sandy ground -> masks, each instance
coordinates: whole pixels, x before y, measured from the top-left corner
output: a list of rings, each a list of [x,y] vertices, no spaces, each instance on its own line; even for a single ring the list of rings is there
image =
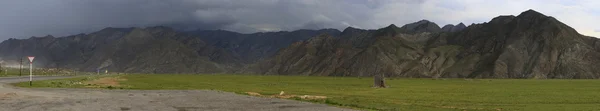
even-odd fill
[[[78,89],[56,88],[20,88],[7,85],[9,83],[24,81],[28,81],[28,78],[18,77],[11,77],[9,78],[0,78],[0,111],[348,111],[351,109],[345,109],[319,104],[271,98],[264,98],[233,94],[234,93],[204,90],[117,90],[95,89]],[[37,80],[47,79],[68,78],[69,77],[36,77]]]

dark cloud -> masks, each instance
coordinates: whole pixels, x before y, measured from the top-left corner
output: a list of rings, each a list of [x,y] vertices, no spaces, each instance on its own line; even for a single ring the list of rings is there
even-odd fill
[[[453,24],[461,22],[466,24],[484,22],[500,14],[518,14],[527,5],[500,5],[506,1],[434,0],[11,0],[0,3],[0,40],[11,38],[23,38],[33,36],[40,36],[49,35],[62,36],[81,33],[87,33],[99,30],[106,27],[142,27],[162,25],[184,30],[203,29],[221,29],[247,33],[262,31],[271,31],[305,29],[335,28],[340,29],[350,26],[370,29],[383,27],[392,24],[402,25],[424,19],[430,20],[440,24]],[[505,2],[513,4],[541,4],[536,2],[530,3],[521,3]],[[568,18],[564,18],[566,23],[573,22]],[[594,29],[587,29],[589,33]],[[561,18],[570,16],[557,16]]]
[[[195,24],[193,16],[189,14],[195,10],[192,5],[187,4],[183,1],[175,2],[167,2],[160,0],[46,0],[42,1],[5,1],[0,7],[6,10],[0,10],[0,14],[7,14],[10,16],[4,16],[0,20],[1,25],[0,28],[3,32],[0,36],[5,37],[26,37],[36,35],[36,36],[49,34],[58,35],[64,35],[95,31],[107,27],[139,27],[166,24],[190,23]]]
[[[91,32],[107,27],[143,27],[159,25],[164,25],[180,29],[222,29],[248,33],[263,31],[293,30],[301,28],[315,29],[320,28],[343,28],[365,20],[370,18],[368,14],[369,9],[376,8],[379,3],[360,0],[346,1],[296,0],[46,0],[42,1],[5,1],[0,6],[0,14],[4,15],[0,19],[0,35],[3,39],[15,37],[19,38],[33,36],[40,36],[49,34],[61,36],[80,33]]]

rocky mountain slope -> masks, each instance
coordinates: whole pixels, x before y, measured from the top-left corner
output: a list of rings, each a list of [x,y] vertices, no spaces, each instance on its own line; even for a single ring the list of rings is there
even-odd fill
[[[467,27],[468,26],[466,26],[462,23],[457,24],[456,26],[451,24],[445,25],[444,28],[443,26],[441,30],[447,32],[455,32],[460,31]]]
[[[34,37],[27,39],[10,39],[0,43],[0,56],[2,60],[14,63],[21,57],[31,55],[36,56],[36,67],[58,67],[89,71],[95,71],[99,69],[122,72],[159,73],[238,73],[336,76],[371,76],[382,73],[388,76],[404,77],[445,78],[600,78],[600,66],[594,65],[600,61],[600,39],[581,35],[572,28],[553,18],[532,10],[528,10],[516,16],[499,16],[485,23],[466,26],[461,23],[455,25],[447,25],[441,28],[435,23],[425,20],[401,26],[392,25],[376,30],[366,30],[349,27],[340,32],[334,29],[285,31],[244,34],[221,30],[203,30],[184,32],[165,27],[131,28],[107,28],[97,32],[63,37]]]
[[[246,67],[252,73],[278,74],[324,75],[337,76],[370,76],[383,73],[387,76],[436,78],[440,77],[455,78],[600,78],[600,66],[594,65],[600,62],[600,52],[598,46],[598,39],[581,35],[572,28],[553,18],[532,10],[528,10],[517,16],[499,16],[486,23],[473,25],[459,31],[441,32],[432,25],[406,26],[399,28],[393,25],[377,30],[359,30],[349,28],[342,32],[341,38],[335,38],[328,35],[322,35],[306,41],[295,43],[281,51],[274,58]],[[423,20],[409,25],[420,24],[427,24]],[[413,27],[414,29],[406,31],[405,27]],[[358,42],[364,44],[354,44]]]
[[[28,39],[10,39],[0,43],[0,57],[8,63],[14,64],[18,64],[20,57],[29,56],[36,56],[35,63],[35,67],[58,68],[66,68],[87,71],[107,70],[111,71],[122,72],[157,73],[219,73],[232,72],[249,63],[272,55],[280,48],[285,47],[294,42],[305,40],[318,34],[325,33],[336,34],[340,31],[330,29],[318,30],[302,30],[290,32],[272,32],[248,34],[243,34],[219,30],[209,31],[179,32],[167,27],[156,26],[158,27],[138,28],[106,28],[100,31],[88,34],[81,34],[64,37],[55,37],[51,36],[41,37],[32,37]]]
[[[275,54],[279,49],[284,48],[295,42],[306,40],[317,35],[321,34],[338,35],[340,31],[333,29],[322,29],[320,30],[298,30],[290,32],[285,31],[279,32],[262,32],[250,34],[242,34],[234,32],[225,31],[221,30],[213,31],[202,30],[196,31],[191,32],[209,45],[229,50],[243,63],[252,63],[262,59],[267,58]]]

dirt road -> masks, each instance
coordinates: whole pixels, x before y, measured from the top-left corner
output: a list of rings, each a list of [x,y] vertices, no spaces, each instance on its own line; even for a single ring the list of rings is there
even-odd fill
[[[24,81],[28,81],[28,77],[13,77],[9,78],[0,78],[0,111],[335,111],[350,110],[319,104],[270,98],[264,98],[241,95],[225,92],[202,90],[116,90],[94,89],[37,88],[32,89],[28,88],[18,88],[6,84],[9,83]],[[69,78],[62,75],[62,77],[36,77],[36,80],[48,79]]]

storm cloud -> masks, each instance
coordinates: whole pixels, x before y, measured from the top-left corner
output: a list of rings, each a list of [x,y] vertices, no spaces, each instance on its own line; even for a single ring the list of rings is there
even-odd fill
[[[167,26],[182,30],[209,29],[221,29],[245,33],[305,29],[312,29],[331,28],[342,29],[350,26],[359,28],[372,29],[383,27],[392,24],[402,25],[423,19],[427,19],[442,25],[462,22],[466,24],[485,22],[498,15],[513,15],[529,9],[534,9],[558,19],[575,28],[581,33],[593,36],[600,36],[600,32],[595,31],[600,19],[600,11],[593,7],[598,6],[598,1],[548,1],[544,0],[516,1],[498,0],[492,1],[484,0],[480,1],[468,0],[16,0],[0,2],[0,39],[21,38],[49,35],[62,36],[96,31],[106,27],[143,27],[160,25]]]

